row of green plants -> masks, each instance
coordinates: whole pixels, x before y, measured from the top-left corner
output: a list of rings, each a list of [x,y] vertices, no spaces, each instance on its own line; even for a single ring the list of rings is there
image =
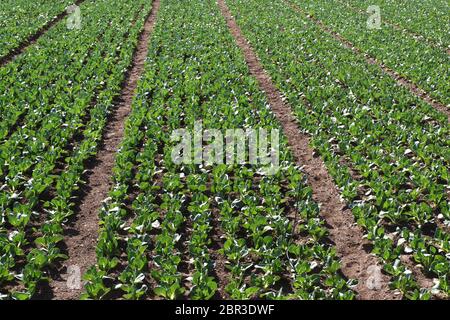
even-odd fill
[[[0,58],[6,56],[10,51],[19,47],[21,43],[34,34],[41,28],[53,19],[57,15],[64,11],[66,7],[73,2],[69,0],[40,0],[36,1],[18,0],[9,0],[0,2]]]
[[[446,51],[429,45],[425,42],[417,41],[414,37],[406,35],[401,31],[388,24],[382,24],[381,29],[367,29],[367,22],[370,14],[360,14],[351,10],[344,4],[336,0],[331,1],[325,0],[314,1],[310,0],[305,1],[291,0],[309,14],[318,19],[364,52],[376,58],[405,78],[410,80],[437,100],[446,105],[450,105],[450,99],[448,93],[450,89],[449,61],[450,57]]]
[[[430,298],[430,291],[419,287],[407,266],[400,262],[400,257],[405,254],[411,255],[413,262],[423,265],[427,275],[440,279],[439,288],[444,294],[448,294],[449,269],[448,246],[449,205],[447,192],[449,184],[449,128],[447,118],[400,87],[390,78],[385,76],[377,66],[367,64],[363,57],[355,56],[352,51],[343,47],[333,37],[323,33],[316,25],[282,2],[229,0],[228,4],[242,29],[276,84],[288,99],[298,120],[300,128],[311,135],[311,144],[321,155],[342,193],[352,209],[359,224],[363,226],[374,245],[373,251],[385,262],[385,271],[393,276],[392,287],[401,290],[406,298]]]
[[[39,282],[47,280],[46,268],[66,258],[60,249],[60,243],[63,239],[64,225],[73,213],[75,191],[79,188],[87,160],[95,154],[115,98],[119,95],[125,71],[130,65],[139,34],[152,4],[142,0],[127,3],[106,1],[86,2],[83,6],[85,17],[82,31],[67,30],[63,24],[59,24],[40,39],[37,45],[15,61],[1,69],[2,74],[11,83],[18,84],[4,89],[11,95],[4,95],[6,105],[28,106],[24,113],[20,126],[16,125],[0,146],[1,154],[1,178],[0,205],[1,209],[0,242],[0,255],[2,260],[0,276],[0,284],[6,297],[17,299],[31,298],[36,292]],[[29,96],[25,101],[13,94],[27,88]],[[62,69],[67,70],[67,77],[60,67],[51,68],[52,63],[56,64],[63,61]],[[44,74],[48,74],[46,88],[41,82]]]
[[[376,5],[380,7],[382,20],[386,20],[390,23],[394,23],[404,29],[417,35],[424,37],[425,40],[433,43],[443,48],[450,49],[450,31],[449,27],[450,23],[448,12],[450,8],[449,2],[444,0],[433,0],[421,1],[417,0],[404,2],[400,0],[378,0],[370,2],[370,5]],[[340,0],[351,7],[366,11],[369,5],[367,1],[361,0]]]
[[[271,299],[352,299],[355,295],[350,288],[353,282],[339,275],[340,266],[334,248],[326,242],[327,232],[301,171],[295,166],[284,136],[280,148],[280,169],[273,175],[266,174],[264,168],[242,164],[175,164],[171,154],[176,144],[171,138],[172,131],[183,128],[192,133],[196,122],[201,120],[204,128],[220,130],[242,128],[278,129],[279,125],[271,112],[264,95],[258,88],[256,80],[250,76],[243,55],[236,45],[214,0],[190,1],[162,0],[156,27],[151,39],[147,61],[126,127],[125,138],[117,155],[113,178],[114,183],[100,213],[101,227],[97,251],[97,264],[86,273],[85,299],[99,299],[119,296],[126,299],[137,299],[147,297],[205,299],[221,296],[236,299],[264,298]]]

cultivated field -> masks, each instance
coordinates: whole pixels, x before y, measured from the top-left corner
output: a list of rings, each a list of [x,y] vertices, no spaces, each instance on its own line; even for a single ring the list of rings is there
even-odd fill
[[[215,0],[41,0],[2,0],[0,4],[0,299],[302,299],[450,299],[450,3],[446,0]]]

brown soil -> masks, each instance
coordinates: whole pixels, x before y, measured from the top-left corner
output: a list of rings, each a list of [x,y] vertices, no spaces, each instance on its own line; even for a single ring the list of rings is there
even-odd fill
[[[68,13],[65,11],[59,13],[56,17],[49,21],[43,26],[33,34],[26,39],[21,42],[17,47],[12,49],[9,53],[2,57],[0,57],[0,67],[1,67],[9,63],[24,52],[31,46],[35,44],[37,40],[56,24],[66,17]],[[73,3],[78,6],[86,0],[78,0]]]
[[[227,299],[231,299],[225,289],[229,279],[230,275],[226,268],[227,261],[225,256],[217,251],[223,248],[223,244],[225,240],[225,234],[221,226],[220,219],[220,212],[215,204],[212,213],[212,223],[211,221],[212,229],[212,246],[210,249],[210,254],[214,262],[214,266],[212,271],[212,275],[216,279],[218,287],[216,294],[213,298],[218,300]]]
[[[389,277],[382,273],[381,278],[382,287],[378,290],[370,290],[366,284],[370,277],[369,271],[371,266],[380,266],[378,259],[366,251],[369,246],[368,242],[363,239],[363,230],[356,225],[352,214],[340,197],[339,192],[321,159],[314,156],[314,152],[309,145],[309,137],[300,131],[289,106],[283,101],[281,93],[276,89],[270,78],[263,68],[256,55],[242,34],[235,20],[223,0],[218,0],[218,4],[237,43],[243,52],[251,73],[258,81],[260,86],[265,92],[272,109],[280,123],[288,140],[295,158],[298,165],[303,167],[303,171],[307,174],[309,183],[313,190],[313,199],[320,204],[320,211],[330,230],[330,238],[334,243],[338,254],[341,259],[342,271],[346,277],[359,280],[355,290],[359,299],[397,299],[402,297],[389,289]]]
[[[125,121],[131,110],[131,105],[138,81],[143,71],[148,51],[148,42],[154,27],[160,5],[160,0],[154,0],[150,15],[146,21],[133,57],[131,68],[127,73],[119,100],[106,127],[102,143],[96,158],[93,162],[88,173],[87,183],[83,188],[84,194],[79,205],[76,220],[71,228],[67,230],[65,243],[69,259],[64,262],[64,271],[69,266],[79,266],[82,275],[89,267],[94,265],[96,261],[95,249],[97,241],[99,220],[97,214],[102,202],[107,196],[111,186],[111,177],[115,159],[115,155],[124,136]],[[59,278],[49,283],[55,299],[78,299],[83,289],[68,289],[64,278]]]
[[[337,40],[341,42],[345,47],[351,50],[358,55],[362,55],[366,59],[367,63],[379,66],[383,71],[385,73],[394,79],[398,84],[407,88],[412,94],[421,99],[443,114],[447,115],[448,121],[450,124],[450,110],[447,106],[431,97],[427,92],[420,88],[408,79],[402,76],[395,71],[386,66],[384,63],[355,47],[353,43],[346,39],[330,28],[318,19],[306,13],[303,9],[296,5],[286,0],[284,1],[296,11],[306,16],[310,20],[320,27],[322,30],[331,35]]]

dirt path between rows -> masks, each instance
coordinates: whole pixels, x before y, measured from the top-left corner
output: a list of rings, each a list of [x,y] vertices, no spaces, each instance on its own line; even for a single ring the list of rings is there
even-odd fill
[[[42,36],[51,28],[63,19],[68,15],[66,10],[57,15],[56,17],[49,21],[43,26],[34,33],[21,42],[16,48],[11,49],[9,53],[2,57],[0,57],[0,67],[4,66],[14,60],[18,56],[25,52],[28,48],[36,43],[38,39]],[[82,4],[85,0],[78,0],[74,2],[74,5],[78,5]]]
[[[81,274],[96,263],[96,248],[99,222],[98,213],[102,202],[107,196],[111,186],[111,178],[116,154],[124,135],[125,121],[131,110],[131,105],[138,82],[144,70],[148,49],[149,40],[155,25],[160,5],[160,0],[154,0],[151,11],[144,25],[133,58],[131,67],[127,73],[118,102],[111,115],[103,136],[103,140],[98,153],[91,166],[88,175],[87,183],[83,188],[84,193],[76,213],[76,220],[66,235],[65,243],[69,259],[64,262],[64,271],[73,266],[80,268]],[[84,288],[69,289],[67,285],[67,275],[50,283],[54,299],[78,299]],[[68,275],[75,276],[73,273]]]
[[[347,48],[351,50],[356,54],[364,57],[367,63],[374,65],[376,65],[381,68],[383,72],[391,77],[400,85],[406,88],[415,96],[427,103],[440,112],[446,115],[449,123],[450,123],[450,110],[447,106],[431,97],[427,92],[416,85],[410,80],[402,76],[395,71],[388,67],[382,62],[358,48],[351,42],[343,37],[326,25],[320,20],[308,14],[299,6],[286,0],[284,0],[293,10],[305,16],[325,32],[329,34],[344,45]]]
[[[281,93],[276,89],[270,77],[265,71],[255,53],[242,34],[240,29],[223,0],[218,0],[218,4],[222,13],[226,20],[229,28],[237,43],[243,52],[251,73],[257,80],[261,88],[266,94],[272,110],[282,126],[284,133],[288,140],[297,163],[308,176],[308,182],[313,190],[313,200],[320,204],[320,213],[328,225],[331,240],[335,243],[335,247],[341,260],[341,270],[346,277],[359,280],[355,289],[358,299],[397,299],[402,297],[389,289],[389,277],[383,274],[380,275],[380,287],[376,290],[369,289],[373,275],[374,266],[382,268],[377,258],[365,250],[369,245],[368,241],[363,239],[363,230],[356,225],[352,213],[340,199],[339,192],[321,159],[315,156],[310,146],[310,141],[308,136],[300,131],[291,110],[290,106],[283,101]]]

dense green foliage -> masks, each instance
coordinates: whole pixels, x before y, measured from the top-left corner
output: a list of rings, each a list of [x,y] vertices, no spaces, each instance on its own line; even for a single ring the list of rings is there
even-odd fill
[[[380,29],[371,30],[367,28],[367,22],[369,15],[356,13],[337,0],[291,0],[310,14],[324,22],[328,26],[345,38],[351,41],[354,45],[370,55],[375,57],[400,74],[410,80],[423,89],[436,99],[446,105],[450,104],[450,55],[443,49],[432,47],[426,43],[407,36],[402,31],[384,23]],[[383,16],[385,7],[380,7],[383,9],[381,19]],[[447,31],[447,40],[449,35]]]
[[[69,0],[39,0],[35,1],[25,0],[2,0],[0,3],[0,58],[7,55],[11,50],[15,49],[25,40],[37,32],[42,27],[57,15],[64,11],[67,6],[73,2]]]
[[[382,21],[385,20],[389,23],[394,23],[407,31],[424,37],[424,39],[444,48],[450,48],[450,3],[446,0],[412,0],[408,1],[396,0],[375,0],[370,2],[370,5],[378,5],[381,10]],[[356,8],[362,11],[367,11],[369,4],[366,0],[339,0],[343,3],[347,4],[352,8]]]

